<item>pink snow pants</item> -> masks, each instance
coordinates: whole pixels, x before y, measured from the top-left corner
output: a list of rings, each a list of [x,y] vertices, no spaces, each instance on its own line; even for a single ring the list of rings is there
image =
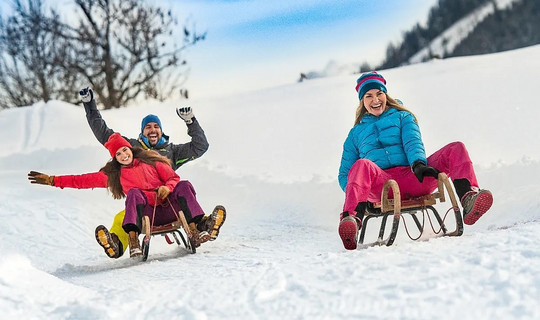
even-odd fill
[[[432,193],[437,187],[437,180],[431,177],[424,177],[422,184],[417,180],[410,166],[400,166],[382,170],[375,163],[370,160],[364,159],[358,159],[351,168],[348,175],[348,180],[345,192],[345,200],[343,211],[353,212],[359,202],[380,202],[383,185],[389,179],[393,179],[398,183],[400,190],[402,199],[406,199],[420,196]],[[452,180],[465,178],[470,181],[471,186],[478,187],[477,181],[469,155],[463,143],[461,142],[454,142],[447,145],[427,158],[428,165],[433,167],[447,174]]]

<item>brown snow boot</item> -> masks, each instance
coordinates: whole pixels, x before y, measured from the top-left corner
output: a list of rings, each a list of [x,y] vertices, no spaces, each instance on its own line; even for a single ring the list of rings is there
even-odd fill
[[[123,251],[122,244],[119,240],[118,236],[114,233],[110,233],[105,226],[99,225],[95,230],[95,236],[97,241],[104,250],[107,255],[111,258],[118,258],[122,255]]]
[[[195,223],[190,223],[189,226],[193,241],[194,241],[195,247],[199,247],[201,244],[210,240],[210,236],[207,231],[199,231]]]
[[[226,211],[224,207],[220,205],[217,205],[209,216],[204,216],[201,221],[198,225],[198,230],[205,230],[210,236],[210,241],[215,240],[219,234],[220,228],[224,224],[226,217]]]
[[[131,258],[138,257],[142,255],[142,251],[140,245],[138,237],[140,235],[135,231],[130,231],[129,234],[129,242],[130,256]]]

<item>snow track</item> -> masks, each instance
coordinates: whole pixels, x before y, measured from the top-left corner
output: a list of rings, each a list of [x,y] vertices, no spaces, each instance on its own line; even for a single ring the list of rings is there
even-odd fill
[[[380,72],[388,79],[389,92],[402,99],[419,118],[427,149],[433,151],[454,140],[462,140],[472,156],[481,186],[494,192],[494,207],[461,237],[411,242],[401,230],[394,246],[345,251],[337,234],[337,218],[344,200],[336,180],[342,144],[353,117],[357,101],[353,91],[354,76],[328,78],[224,99],[192,101],[193,108],[210,141],[210,149],[204,157],[179,169],[180,177],[192,181],[203,209],[209,211],[217,204],[226,205],[228,216],[217,240],[203,245],[193,255],[157,236],[152,239],[148,262],[142,263],[125,258],[109,260],[94,239],[94,228],[100,224],[108,225],[123,205],[103,190],[64,190],[28,183],[26,175],[31,169],[51,174],[82,173],[97,170],[108,160],[108,153],[94,140],[80,107],[57,102],[0,112],[0,126],[8,139],[0,154],[0,318],[5,319],[94,319],[99,318],[166,319],[540,319],[537,303],[540,296],[540,197],[540,151],[536,146],[536,122],[540,116],[540,109],[528,98],[539,81],[537,64],[540,46],[500,54],[447,60]],[[174,115],[174,106],[165,104],[148,109],[141,107],[102,112],[111,127],[129,136],[136,136],[140,119],[148,113],[157,113],[174,141],[184,141],[185,127]],[[267,103],[297,109],[283,125],[296,127],[280,129],[279,117],[265,117]],[[250,122],[250,130],[265,127],[272,136],[263,140],[244,129],[243,122]],[[238,115],[249,109],[245,118],[223,120],[223,113],[234,104]],[[519,73],[520,83],[500,80],[499,75]],[[450,90],[436,83],[437,79],[461,88]],[[481,83],[472,95],[470,74],[474,74],[474,83]],[[241,135],[246,146],[234,144]],[[520,92],[507,100],[506,94]]]

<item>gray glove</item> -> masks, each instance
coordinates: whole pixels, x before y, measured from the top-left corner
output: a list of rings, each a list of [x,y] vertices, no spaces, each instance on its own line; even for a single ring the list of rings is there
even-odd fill
[[[79,92],[79,96],[80,95],[82,101],[86,103],[90,102],[93,98],[93,90],[88,87],[83,89]]]
[[[194,116],[192,109],[190,106],[188,106],[186,107],[176,108],[176,112],[179,117],[183,120],[184,120],[186,124],[190,124],[194,121],[192,119]]]

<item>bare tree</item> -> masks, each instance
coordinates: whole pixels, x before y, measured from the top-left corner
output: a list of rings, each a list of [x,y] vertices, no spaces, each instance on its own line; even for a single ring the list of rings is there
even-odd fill
[[[62,54],[60,42],[55,41],[52,34],[47,31],[56,29],[59,25],[59,17],[53,10],[48,17],[44,12],[41,0],[28,0],[27,5],[23,4],[20,0],[15,0],[13,4],[15,14],[5,20],[0,17],[0,108],[24,106],[29,105],[37,101],[42,100],[46,102],[52,99],[61,99],[67,101],[73,100],[73,94],[66,96],[65,86],[69,86],[69,81],[65,85],[57,80],[65,77],[64,72],[58,65],[59,58]]]
[[[205,38],[206,34],[197,34],[192,27],[185,26],[178,29],[178,22],[169,11],[145,4],[144,0],[73,0],[80,14],[77,24],[62,22],[58,13],[53,10],[47,16],[44,12],[42,0],[13,0],[13,6],[15,14],[5,20],[0,17],[0,108],[29,105],[40,100],[59,99],[70,102],[77,102],[77,89],[87,86],[92,86],[97,97],[105,109],[121,107],[140,96],[162,100],[166,99],[182,85],[189,72],[186,61],[181,56],[184,50]],[[23,5],[22,1],[27,1],[27,6]]]
[[[74,0],[82,13],[77,28],[66,26],[58,36],[67,40],[69,44],[68,51],[64,64],[67,70],[80,75],[91,85],[105,109],[121,107],[141,94],[145,96],[162,100],[181,85],[180,79],[186,70],[186,61],[181,58],[181,53],[188,47],[205,38],[205,34],[199,35],[184,26],[181,44],[174,41],[170,42],[174,35],[174,29],[178,23],[171,13],[145,4],[143,0]]]

